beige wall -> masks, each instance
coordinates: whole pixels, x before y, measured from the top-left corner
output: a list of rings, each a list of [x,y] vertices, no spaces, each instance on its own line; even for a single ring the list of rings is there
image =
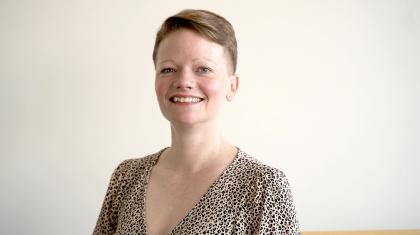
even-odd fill
[[[153,67],[151,57],[154,34],[164,18],[184,8],[203,8],[215,11],[227,17],[235,26],[239,43],[239,72],[241,79],[237,100],[227,110],[224,127],[227,138],[233,143],[263,161],[282,169],[290,179],[302,230],[420,229],[420,182],[420,1],[274,1],[164,1],[58,0],[18,1],[0,0],[0,234],[89,234],[94,227],[112,169],[123,159],[154,152],[169,144],[169,126],[160,114],[154,94]]]

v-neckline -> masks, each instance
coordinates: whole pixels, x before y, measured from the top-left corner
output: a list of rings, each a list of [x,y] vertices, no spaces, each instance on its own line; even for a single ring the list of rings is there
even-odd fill
[[[219,184],[222,179],[233,166],[242,154],[241,153],[241,149],[235,146],[237,150],[236,155],[216,178],[208,188],[207,190],[200,198],[197,202],[188,212],[172,229],[167,235],[171,235],[193,214],[206,198],[210,196],[213,189]],[[159,158],[164,151],[170,147],[165,147],[158,152],[153,155],[150,160],[150,164],[148,164],[146,176],[144,180],[144,189],[142,197],[143,203],[143,207],[142,220],[144,227],[146,235],[147,235],[146,214],[146,196],[152,168],[155,166],[159,159]]]

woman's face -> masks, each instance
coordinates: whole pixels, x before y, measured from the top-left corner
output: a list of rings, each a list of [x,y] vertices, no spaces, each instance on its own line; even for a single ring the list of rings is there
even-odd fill
[[[155,85],[156,93],[160,108],[163,114],[171,123],[186,124],[196,124],[215,120],[224,103],[232,100],[236,92],[238,80],[237,76],[231,74],[232,68],[228,53],[221,45],[210,41],[193,31],[185,29],[179,29],[169,34],[159,45],[156,61],[156,76]]]

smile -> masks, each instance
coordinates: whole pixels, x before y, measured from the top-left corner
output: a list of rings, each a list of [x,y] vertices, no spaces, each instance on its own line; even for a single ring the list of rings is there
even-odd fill
[[[170,98],[170,101],[176,103],[197,103],[202,101],[203,100],[202,98],[192,97],[179,97],[175,96]]]

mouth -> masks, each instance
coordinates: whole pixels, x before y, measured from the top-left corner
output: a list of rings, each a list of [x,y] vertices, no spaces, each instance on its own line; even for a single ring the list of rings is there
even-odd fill
[[[189,104],[198,103],[204,100],[203,98],[188,96],[174,96],[169,99],[172,103],[178,103]]]

